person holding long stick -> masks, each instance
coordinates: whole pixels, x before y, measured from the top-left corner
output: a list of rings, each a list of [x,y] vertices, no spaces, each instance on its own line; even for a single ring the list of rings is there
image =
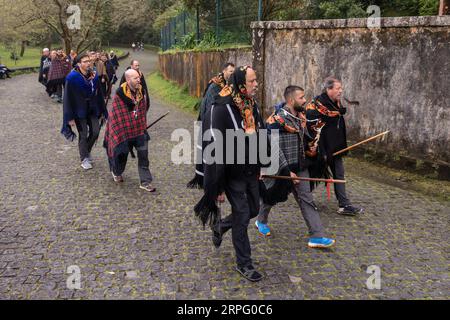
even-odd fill
[[[317,154],[331,170],[334,179],[343,180],[345,179],[344,163],[342,158],[346,153],[345,151],[336,156],[332,155],[336,152],[347,148],[346,125],[344,118],[347,109],[342,105],[341,100],[343,90],[341,81],[333,77],[327,77],[324,81],[322,87],[322,93],[314,98],[306,107],[306,115],[308,122],[315,139],[319,134]],[[344,215],[355,216],[363,212],[363,208],[358,207],[353,205],[347,196],[346,191],[345,184],[334,184],[334,190],[339,206],[337,213]]]
[[[285,102],[276,106],[275,111],[267,120],[267,127],[270,131],[272,152],[278,153],[279,162],[277,173],[279,179],[272,179],[277,176],[263,176],[261,187],[261,201],[259,213],[255,224],[261,234],[265,236],[271,236],[271,231],[268,225],[268,217],[272,207],[277,203],[286,201],[289,193],[292,192],[300,208],[301,212],[309,230],[309,237],[308,246],[312,248],[326,248],[334,245],[335,240],[325,237],[325,231],[316,206],[313,200],[309,178],[309,168],[316,160],[307,156],[307,151],[315,151],[314,146],[308,147],[309,138],[308,137],[304,107],[306,101],[304,89],[298,86],[288,86],[284,92]],[[278,137],[274,134],[278,132]]]

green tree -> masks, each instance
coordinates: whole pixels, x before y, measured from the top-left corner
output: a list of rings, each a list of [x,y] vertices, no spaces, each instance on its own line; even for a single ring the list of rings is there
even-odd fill
[[[99,38],[101,44],[107,44],[113,39],[114,33],[113,34],[114,29],[112,15],[112,10],[113,0],[107,0],[101,10],[101,13],[99,18],[99,22],[97,30],[97,35]]]

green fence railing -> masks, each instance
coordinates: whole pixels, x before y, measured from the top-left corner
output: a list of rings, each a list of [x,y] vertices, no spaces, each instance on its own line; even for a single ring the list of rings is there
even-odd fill
[[[228,43],[251,44],[251,35],[250,22],[260,20],[262,13],[262,0],[247,0],[244,4],[242,0],[215,0],[215,8],[208,11],[195,10],[189,11],[184,11],[175,17],[171,18],[165,26],[161,28],[160,32],[161,42],[161,47],[163,51],[177,47],[187,49],[195,46],[202,42],[219,45]]]

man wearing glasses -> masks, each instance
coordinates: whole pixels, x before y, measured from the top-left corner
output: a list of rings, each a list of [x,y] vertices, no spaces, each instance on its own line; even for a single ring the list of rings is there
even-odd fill
[[[91,151],[98,138],[100,129],[100,124],[103,118],[107,119],[107,111],[98,76],[91,66],[91,57],[87,54],[81,54],[77,59],[77,65],[69,74],[66,79],[63,103],[63,124],[61,132],[68,140],[73,141],[76,136],[72,129],[76,125],[79,137],[79,151],[81,162],[81,167],[86,170],[92,169],[92,161]]]

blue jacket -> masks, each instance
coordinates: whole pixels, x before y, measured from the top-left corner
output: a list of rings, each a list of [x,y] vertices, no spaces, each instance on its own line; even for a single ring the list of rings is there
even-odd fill
[[[103,95],[100,86],[99,79],[97,75],[91,80],[87,80],[80,72],[75,69],[70,72],[66,78],[63,102],[63,124],[61,132],[67,139],[73,140],[75,136],[68,122],[77,119],[85,119],[89,116],[94,115],[98,118],[102,115],[107,119],[107,111]]]

